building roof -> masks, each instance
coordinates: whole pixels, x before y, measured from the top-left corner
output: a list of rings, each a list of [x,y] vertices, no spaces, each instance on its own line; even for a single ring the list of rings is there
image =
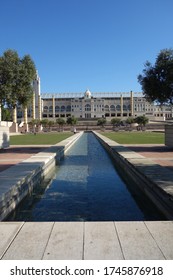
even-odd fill
[[[95,92],[91,93],[88,89],[84,94],[83,92],[79,93],[43,93],[41,94],[41,98],[45,99],[48,98],[53,98],[51,97],[58,98],[83,98],[86,93],[87,92],[89,92],[90,93],[92,97],[97,98],[114,98],[122,96],[125,97],[130,97],[130,92]],[[133,96],[136,97],[143,97],[143,93],[141,92],[133,92]]]

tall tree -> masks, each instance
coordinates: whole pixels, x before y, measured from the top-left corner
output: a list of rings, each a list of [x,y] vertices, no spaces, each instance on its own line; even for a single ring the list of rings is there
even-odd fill
[[[26,107],[32,96],[33,90],[32,81],[35,79],[36,71],[34,63],[29,55],[26,55],[22,58],[19,57],[17,52],[13,50],[9,49],[2,54],[4,55],[0,57],[0,103],[8,105],[9,108],[15,109],[16,105],[20,104]]]
[[[156,59],[156,61],[154,65],[147,61],[145,65],[145,70],[144,68],[143,73],[138,76],[138,80],[142,87],[143,92],[146,99],[150,101],[155,101],[161,104],[167,103],[172,104],[173,104],[173,49],[163,49],[165,50],[161,50]]]
[[[76,125],[78,121],[77,118],[76,118],[73,116],[69,117],[68,117],[66,122],[67,124],[72,126]]]
[[[18,100],[21,105],[26,106],[27,106],[32,96],[33,92],[33,88],[32,83],[35,77],[36,73],[36,71],[34,63],[29,55],[25,55],[20,61],[19,70],[19,81],[17,85],[18,87]]]
[[[10,107],[14,107],[17,101],[17,96],[15,86],[16,88],[16,82],[18,79],[18,78],[19,57],[16,51],[11,50],[7,50],[3,55],[4,56],[0,57],[0,82],[1,104],[5,104],[5,103]]]

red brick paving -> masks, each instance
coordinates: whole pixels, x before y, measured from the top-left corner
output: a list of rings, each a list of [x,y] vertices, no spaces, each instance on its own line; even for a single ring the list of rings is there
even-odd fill
[[[153,161],[161,165],[162,166],[166,167],[173,171],[173,148],[168,147],[164,145],[151,145],[147,144],[149,145],[125,145],[125,146],[138,153],[147,158],[149,158]]]
[[[44,150],[46,148],[44,147],[27,147],[29,146],[22,147],[18,147],[14,146],[16,147],[11,147],[7,149],[0,149],[0,172],[14,165],[19,163],[24,160],[39,152]]]

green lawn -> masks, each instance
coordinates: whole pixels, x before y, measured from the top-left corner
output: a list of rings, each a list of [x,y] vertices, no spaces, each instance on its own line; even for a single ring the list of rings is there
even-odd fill
[[[32,134],[26,134],[20,135],[10,136],[10,145],[42,145],[46,144],[50,145],[55,144],[67,138],[73,134],[69,132],[65,132],[63,133],[37,133],[36,135]]]
[[[104,132],[106,133],[101,133],[104,135],[112,140],[113,140],[121,144],[164,144],[164,133],[156,132]]]

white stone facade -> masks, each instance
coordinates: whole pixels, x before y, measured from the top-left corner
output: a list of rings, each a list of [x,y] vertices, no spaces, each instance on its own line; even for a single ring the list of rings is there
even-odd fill
[[[126,92],[120,93],[116,92],[110,93],[93,93],[88,90],[83,93],[41,93],[40,84],[40,79],[37,73],[36,79],[33,83],[34,92],[31,106],[28,109],[28,117],[31,119],[37,119],[48,118],[53,119],[60,118],[66,118],[69,116],[74,116],[79,119],[89,119],[105,118],[109,120],[114,117],[118,117],[122,119],[129,117],[136,117],[140,115],[145,115],[151,120],[163,120],[171,118],[173,114],[171,106],[163,106],[161,107],[149,102],[148,103],[141,92],[136,93],[130,92]],[[18,118],[22,120],[23,116],[22,110],[18,109]]]
[[[171,107],[167,106],[160,107],[146,101],[146,100],[141,93],[131,93],[133,92],[125,93],[92,93],[88,96],[87,91],[83,94],[77,94],[72,93],[66,94],[41,94],[42,102],[42,118],[66,118],[69,116],[74,116],[79,119],[86,119],[105,118],[110,119],[114,117],[124,118],[131,117],[136,117],[140,115],[146,115],[150,119],[158,119],[163,120],[166,118],[172,118],[172,111]]]

